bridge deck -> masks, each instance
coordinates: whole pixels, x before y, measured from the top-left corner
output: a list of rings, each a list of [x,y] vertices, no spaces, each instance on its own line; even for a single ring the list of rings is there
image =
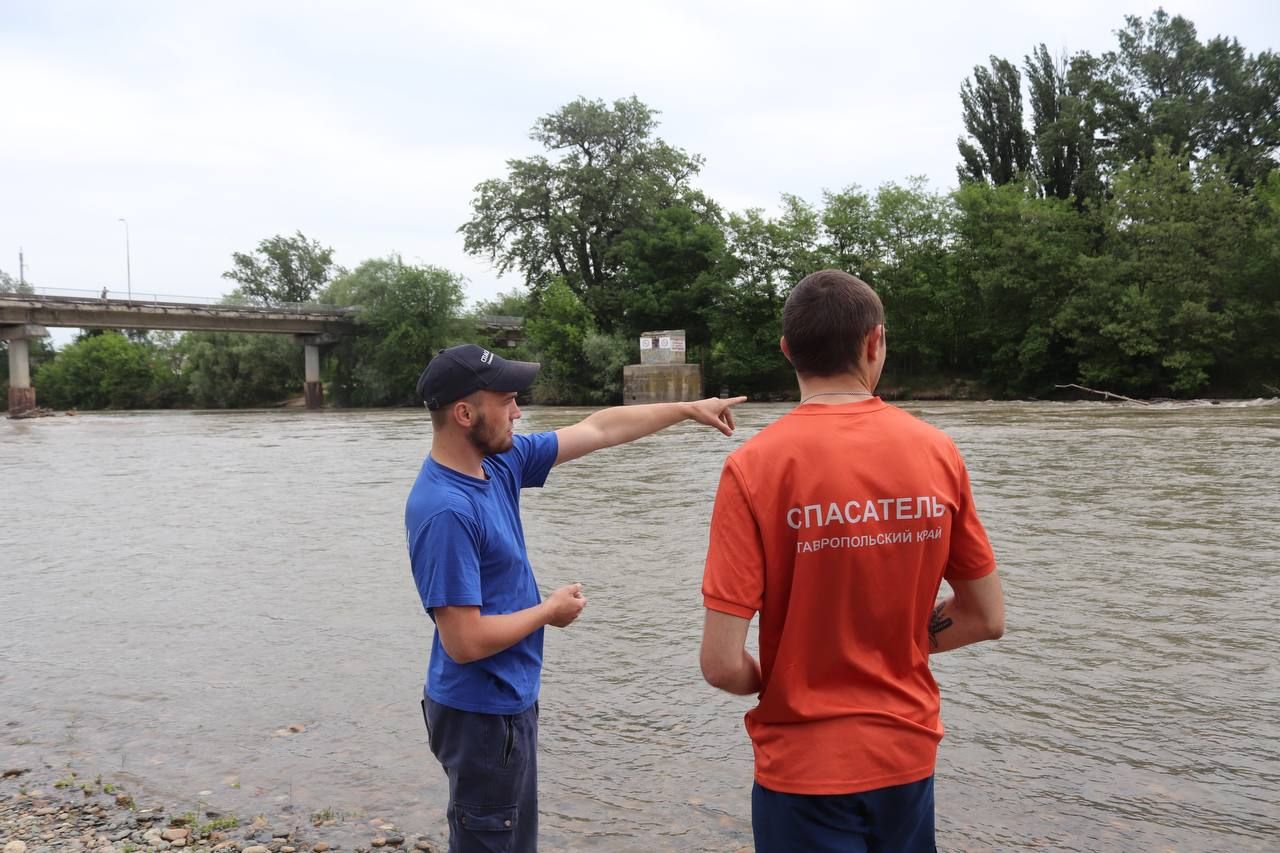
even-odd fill
[[[29,324],[57,327],[245,332],[292,334],[352,334],[356,328],[356,309],[305,305],[290,306],[204,305],[186,303],[18,293],[0,293],[0,325]]]

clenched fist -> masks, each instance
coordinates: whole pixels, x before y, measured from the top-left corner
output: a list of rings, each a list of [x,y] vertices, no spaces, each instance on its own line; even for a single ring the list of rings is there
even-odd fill
[[[587,599],[582,593],[582,586],[578,582],[559,588],[552,593],[546,601],[550,614],[549,624],[555,627],[562,628],[566,627],[576,619],[586,605]]]

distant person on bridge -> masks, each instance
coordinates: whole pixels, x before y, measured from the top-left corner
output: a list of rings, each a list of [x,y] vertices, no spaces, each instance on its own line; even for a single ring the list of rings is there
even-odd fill
[[[617,407],[598,411],[576,424],[553,432],[514,434],[513,425],[522,416],[515,397],[533,383],[539,364],[509,361],[469,343],[441,351],[419,376],[418,391],[431,413],[434,441],[406,503],[405,526],[412,572],[422,603],[435,625],[422,705],[432,751],[445,770],[449,785],[450,851],[535,851],[538,825],[536,751],[544,626],[568,627],[588,603],[578,583],[559,588],[542,599],[528,558],[519,511],[520,489],[542,486],[551,468],[600,449],[629,442],[691,418],[731,436],[735,425],[730,408],[746,398]]]
[[[101,293],[101,299],[105,301],[108,299],[108,287],[104,286]]]
[[[743,444],[726,460],[715,502],[702,589],[706,611],[700,660],[707,682],[730,693],[760,697],[745,719],[756,757],[751,819],[758,853],[840,851],[935,852],[933,776],[940,738],[939,692],[929,667],[930,655],[1003,634],[1003,597],[991,548],[975,508],[966,467],[950,437],[873,395],[887,356],[881,300],[866,283],[844,272],[828,270],[809,275],[792,290],[783,308],[781,349],[796,371],[801,404]],[[759,662],[744,648],[750,620],[759,613]],[[935,601],[943,578],[954,593],[939,604]]]

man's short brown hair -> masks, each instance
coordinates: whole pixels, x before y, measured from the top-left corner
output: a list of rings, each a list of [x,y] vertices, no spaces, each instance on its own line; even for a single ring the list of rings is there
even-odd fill
[[[878,296],[869,285],[851,274],[829,268],[808,275],[793,288],[784,305],[782,326],[793,366],[800,375],[827,376],[851,371],[859,365],[862,346],[868,334],[884,321],[883,306]]]

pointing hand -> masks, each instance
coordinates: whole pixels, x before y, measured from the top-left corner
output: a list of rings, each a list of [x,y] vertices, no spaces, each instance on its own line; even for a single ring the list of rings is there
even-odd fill
[[[746,401],[746,395],[730,398],[709,398],[690,403],[690,417],[697,422],[714,427],[727,436],[732,436],[735,426],[733,415],[730,407]]]

